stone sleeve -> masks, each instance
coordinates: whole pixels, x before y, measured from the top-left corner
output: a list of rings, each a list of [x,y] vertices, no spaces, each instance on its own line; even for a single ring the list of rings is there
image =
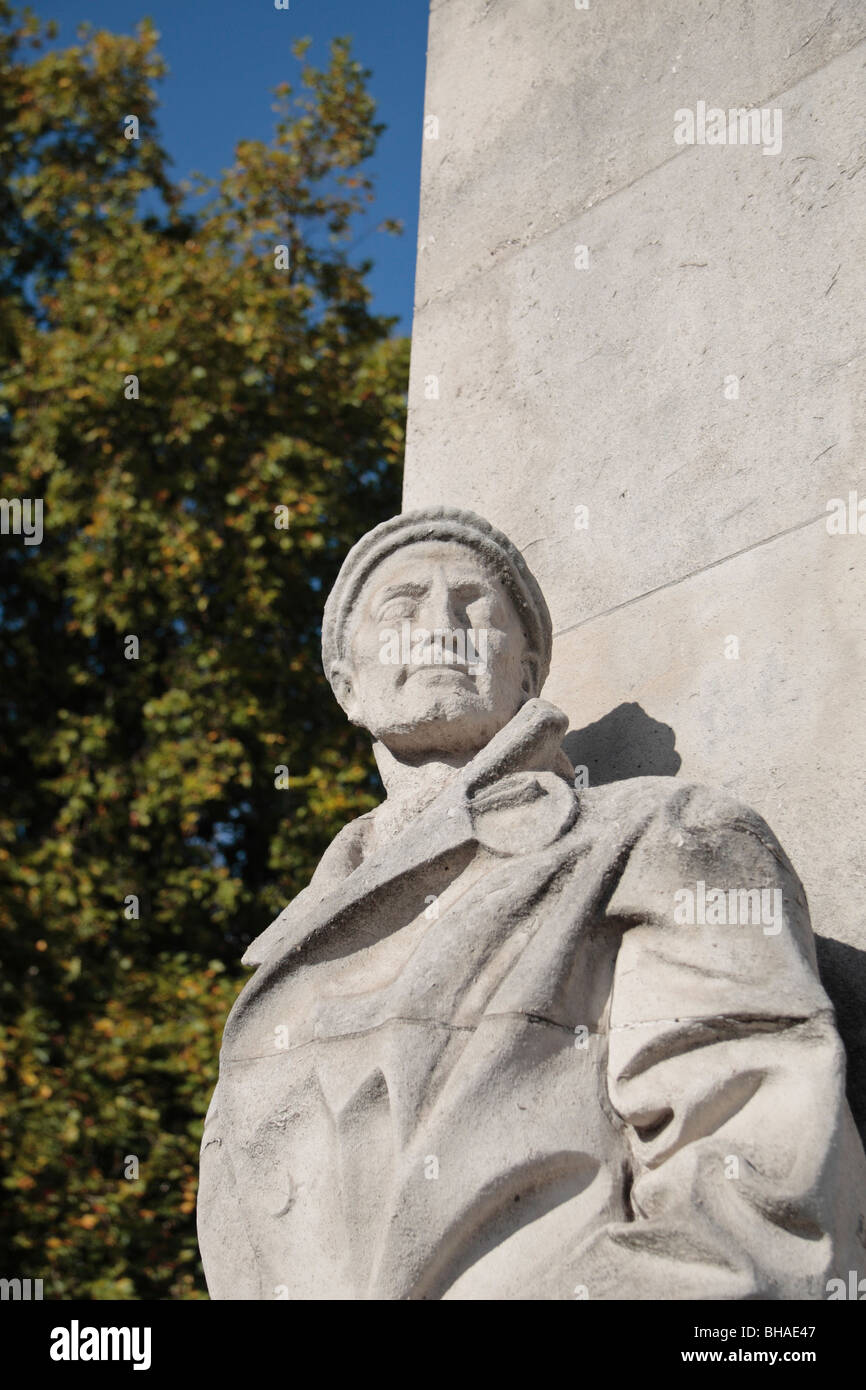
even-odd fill
[[[197,1225],[199,1245],[209,1293],[211,1300],[249,1300],[262,1298],[254,1253],[247,1231],[235,1178],[220,1120],[218,1082],[206,1116],[201,1147],[197,1207]]]
[[[826,1299],[828,1281],[866,1267],[862,1237],[866,1162],[845,1100],[845,1058],[831,1006],[818,978],[808,910],[802,887],[772,832],[754,812],[702,788],[686,788],[670,797],[638,842],[610,902],[611,925],[623,930],[610,1003],[607,1094],[631,1155],[630,1219],[609,1224],[586,1244],[576,1264],[590,1299]],[[755,890],[765,890],[761,916]]]

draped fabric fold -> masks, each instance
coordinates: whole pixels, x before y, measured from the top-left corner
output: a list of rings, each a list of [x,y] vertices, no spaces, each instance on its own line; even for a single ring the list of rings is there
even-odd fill
[[[251,947],[244,959],[258,967],[227,1020],[220,1071],[202,1146],[198,1231],[212,1298],[464,1299],[823,1298],[830,1278],[866,1273],[863,1243],[866,1161],[844,1098],[844,1055],[817,971],[805,895],[781,847],[759,816],[723,795],[652,777],[574,793],[560,747],[566,718],[543,700],[533,700],[392,842],[377,847],[370,831],[376,812],[345,827],[308,887]],[[682,907],[689,896],[703,908],[691,923]]]

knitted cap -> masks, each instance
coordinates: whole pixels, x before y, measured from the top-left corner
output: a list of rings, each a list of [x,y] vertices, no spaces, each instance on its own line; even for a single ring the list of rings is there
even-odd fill
[[[552,625],[546,602],[539,586],[519,551],[506,536],[473,512],[449,507],[438,506],[407,512],[381,523],[359,540],[348,553],[325,605],[322,626],[322,655],[325,674],[332,684],[335,663],[346,658],[345,640],[348,621],[362,588],[378,564],[391,554],[414,542],[452,541],[464,544],[482,559],[488,569],[500,579],[510,596],[521,621],[530,650],[539,658],[539,691],[549,672],[552,644]]]

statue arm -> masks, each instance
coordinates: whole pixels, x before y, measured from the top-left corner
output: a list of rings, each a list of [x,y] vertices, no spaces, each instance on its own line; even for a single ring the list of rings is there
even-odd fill
[[[866,1254],[855,1238],[866,1178],[863,1153],[845,1099],[845,1059],[832,1008],[818,978],[809,916],[802,887],[771,831],[754,812],[697,787],[678,794],[639,841],[609,906],[623,931],[610,1002],[607,1092],[631,1155],[630,1220],[608,1224],[583,1251],[589,1298],[825,1298],[828,1280],[866,1264]],[[700,916],[700,884],[725,891],[725,918],[734,901],[748,920],[687,924],[688,889]],[[766,887],[765,919],[753,924],[739,892]],[[717,900],[705,916],[722,916]]]
[[[201,1147],[197,1209],[197,1227],[199,1243],[210,1299],[257,1299],[262,1297],[254,1250],[248,1236],[236,1181],[229,1157],[220,1115],[220,1085],[218,1081],[206,1116]]]

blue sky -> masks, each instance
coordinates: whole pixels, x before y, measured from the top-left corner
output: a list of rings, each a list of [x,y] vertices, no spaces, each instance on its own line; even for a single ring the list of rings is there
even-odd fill
[[[388,125],[371,166],[378,200],[370,206],[370,225],[374,227],[387,216],[401,219],[406,227],[402,238],[373,233],[358,247],[358,258],[369,257],[376,263],[369,279],[377,312],[398,316],[402,330],[410,331],[416,252],[428,0],[290,0],[290,9],[277,11],[270,0],[52,0],[31,0],[31,7],[42,20],[55,19],[60,25],[59,44],[74,43],[77,24],[83,21],[117,32],[131,32],[141,17],[152,17],[161,36],[159,47],[171,70],[161,88],[160,126],[164,145],[173,159],[176,178],[197,170],[213,176],[230,163],[237,139],[269,139],[273,121],[271,90],[282,80],[296,82],[300,67],[291,55],[291,44],[298,36],[312,36],[311,62],[323,64],[332,36],[352,34],[354,55],[371,71],[370,88],[378,104],[378,119]]]

